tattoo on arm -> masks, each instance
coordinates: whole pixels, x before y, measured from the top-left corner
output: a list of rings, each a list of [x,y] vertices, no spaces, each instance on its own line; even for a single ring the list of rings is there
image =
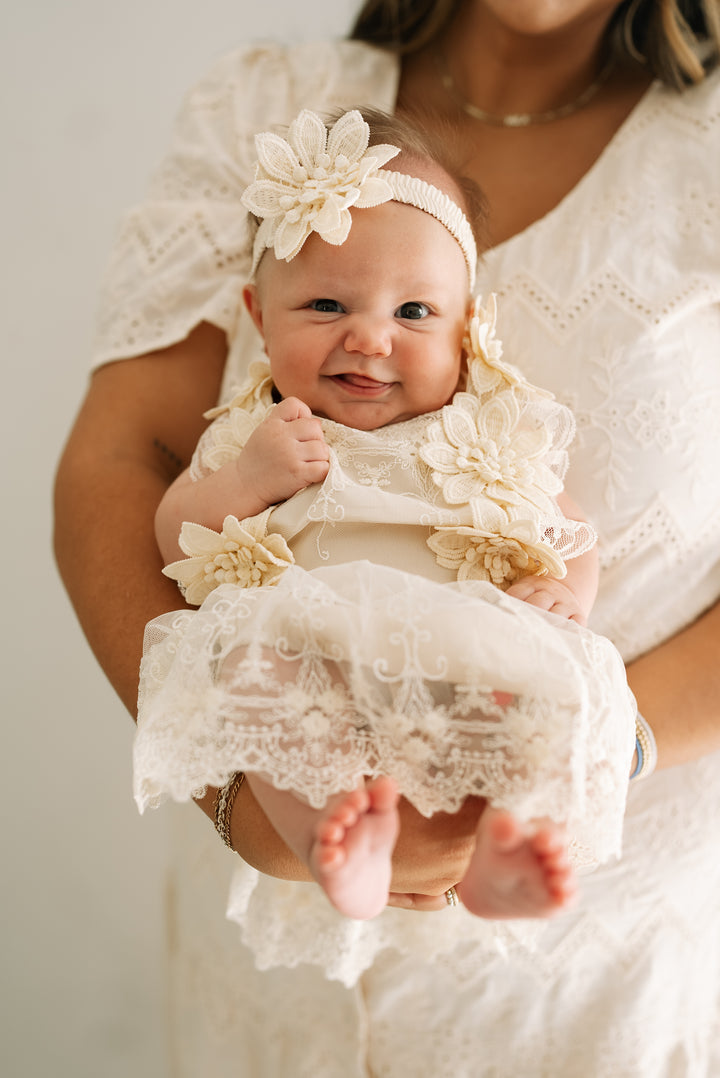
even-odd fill
[[[153,442],[154,448],[159,452],[161,461],[164,469],[171,480],[176,478],[184,468],[185,466],[181,458],[166,445],[158,439],[154,437]]]

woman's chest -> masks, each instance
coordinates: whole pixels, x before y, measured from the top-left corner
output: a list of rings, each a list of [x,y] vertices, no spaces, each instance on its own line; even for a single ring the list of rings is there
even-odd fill
[[[639,527],[642,519],[655,517],[674,533],[693,537],[720,508],[720,296],[720,262],[699,236],[700,225],[691,223],[688,209],[676,208],[671,222],[658,215],[652,224],[639,217],[630,228],[631,206],[623,235],[623,223],[608,215],[601,225],[615,236],[598,258],[581,244],[567,243],[567,258],[556,276],[548,273],[538,250],[507,273],[489,274],[486,284],[499,292],[499,332],[504,337],[506,354],[531,380],[551,390],[574,414],[578,430],[571,449],[567,487],[596,525],[604,545]],[[684,231],[685,250],[679,255],[680,231]]]

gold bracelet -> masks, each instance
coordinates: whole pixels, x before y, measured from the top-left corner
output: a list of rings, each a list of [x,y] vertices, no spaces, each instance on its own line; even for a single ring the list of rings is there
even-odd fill
[[[233,804],[238,791],[245,779],[245,772],[236,772],[224,787],[218,789],[214,804],[214,818],[215,828],[226,846],[232,850],[231,837],[231,818]]]

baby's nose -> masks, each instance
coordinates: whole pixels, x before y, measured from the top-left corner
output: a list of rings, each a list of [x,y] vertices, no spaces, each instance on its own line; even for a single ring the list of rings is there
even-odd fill
[[[348,320],[344,344],[345,350],[350,353],[356,352],[366,356],[389,356],[392,350],[392,328],[386,319],[374,317],[355,315]]]

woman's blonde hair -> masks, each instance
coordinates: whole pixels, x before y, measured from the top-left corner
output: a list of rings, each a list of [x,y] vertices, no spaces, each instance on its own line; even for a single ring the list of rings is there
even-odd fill
[[[653,76],[679,90],[701,81],[720,62],[720,0],[622,0],[612,18],[609,33],[617,50],[646,65]],[[402,55],[420,50],[438,37],[460,7],[462,0],[365,0],[351,32],[351,38],[391,49]]]
[[[460,6],[461,0],[366,0],[358,15],[351,34],[352,38],[391,48],[401,54],[417,51],[436,38]]]

